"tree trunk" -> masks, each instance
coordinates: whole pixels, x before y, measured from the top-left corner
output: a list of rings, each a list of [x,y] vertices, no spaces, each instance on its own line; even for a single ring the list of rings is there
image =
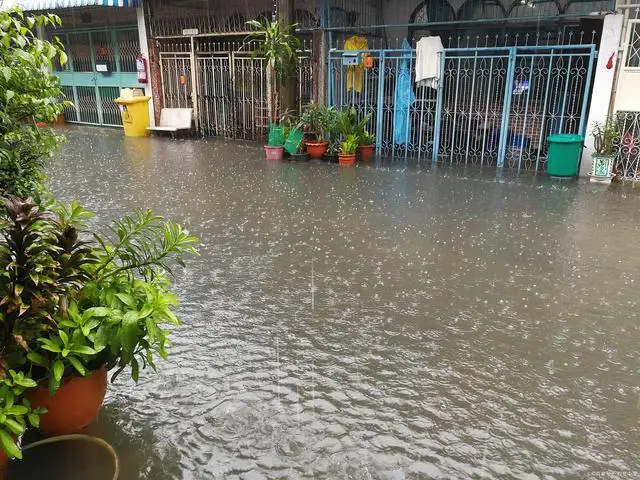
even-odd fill
[[[281,80],[279,95],[280,99],[280,112],[288,110],[294,110],[296,107],[296,88],[298,76],[297,72],[285,75],[284,75]],[[277,0],[277,19],[280,25],[291,25],[294,19],[294,0]]]
[[[267,63],[267,102],[269,120],[272,124],[277,122],[277,101],[278,103],[277,94],[276,73],[272,62]]]

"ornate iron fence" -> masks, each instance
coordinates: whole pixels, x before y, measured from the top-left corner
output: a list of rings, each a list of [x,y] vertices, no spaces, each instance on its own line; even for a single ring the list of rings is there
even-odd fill
[[[373,57],[373,67],[360,70],[361,79],[354,85],[354,67],[344,64],[344,50],[332,49],[329,54],[329,103],[337,107],[355,106],[361,118],[370,113],[369,131],[376,134],[377,153],[387,156],[413,157],[453,164],[486,165],[538,171],[545,169],[547,152],[546,139],[550,133],[585,133],[587,109],[596,50],[593,44],[581,45],[535,44],[509,47],[483,46],[447,48],[441,59],[441,78],[437,87],[415,86],[415,50],[387,49],[361,51]],[[409,101],[404,97],[397,79],[409,74]]]
[[[191,39],[187,38],[180,41],[172,40],[161,41],[160,61],[164,108],[194,108],[198,130],[205,136],[221,136],[229,138],[256,140],[266,136],[269,120],[267,101],[266,68],[264,59],[252,56],[252,50],[241,42],[217,41],[205,38]],[[306,43],[300,54],[300,64],[297,74],[297,103],[300,107],[311,100],[312,73],[310,53],[312,44]]]
[[[614,172],[619,179],[626,181],[640,181],[640,112],[636,111],[619,111],[617,114],[621,130],[621,136],[619,144],[617,148]]]

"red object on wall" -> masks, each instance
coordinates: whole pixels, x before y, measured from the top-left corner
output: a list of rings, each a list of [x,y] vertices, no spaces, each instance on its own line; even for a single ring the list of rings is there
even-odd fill
[[[146,58],[141,54],[136,55],[136,68],[137,78],[138,82],[146,84],[148,82],[147,67],[147,63]]]
[[[615,52],[613,53],[612,53],[608,60],[607,65],[606,63],[606,68],[609,70],[613,68],[613,61],[615,56]]]

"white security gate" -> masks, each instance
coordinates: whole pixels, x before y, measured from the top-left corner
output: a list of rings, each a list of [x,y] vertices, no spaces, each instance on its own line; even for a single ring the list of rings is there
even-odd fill
[[[221,136],[229,138],[256,140],[266,136],[269,123],[265,63],[263,58],[253,58],[251,51],[246,51],[242,43],[217,42],[202,40],[192,42],[187,39],[181,43],[171,43],[161,44],[160,59],[164,106],[170,108],[184,107],[194,108],[197,128],[204,136]],[[299,87],[297,93],[297,102],[300,107],[311,100],[311,64],[309,50],[305,49],[301,54],[298,75]]]

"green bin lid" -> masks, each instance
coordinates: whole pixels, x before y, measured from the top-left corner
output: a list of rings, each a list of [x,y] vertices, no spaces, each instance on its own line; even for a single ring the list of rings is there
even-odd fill
[[[546,139],[550,142],[563,143],[576,143],[584,141],[584,137],[580,135],[576,134],[553,134]]]

